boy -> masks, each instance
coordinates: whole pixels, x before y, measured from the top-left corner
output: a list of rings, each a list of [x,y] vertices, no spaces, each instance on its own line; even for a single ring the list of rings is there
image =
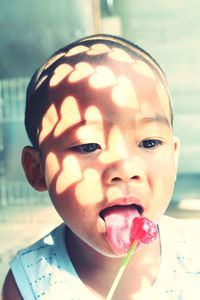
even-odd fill
[[[191,292],[199,292],[200,264],[197,255],[199,233],[168,217],[162,217],[172,196],[176,176],[179,147],[179,141],[173,134],[173,115],[171,101],[164,74],[152,57],[143,50],[130,42],[117,37],[105,35],[96,35],[84,38],[69,45],[55,53],[46,64],[36,72],[29,85],[27,93],[25,124],[32,146],[25,147],[22,154],[22,163],[29,183],[38,191],[48,190],[52,202],[64,223],[44,238],[33,245],[19,252],[13,261],[4,286],[4,299],[60,299],[105,299],[116,273],[127,250],[121,248],[120,239],[123,239],[123,230],[130,230],[130,225],[136,216],[146,217],[158,224],[159,238],[148,245],[138,248],[131,259],[114,295],[115,300],[138,299],[191,299]]]

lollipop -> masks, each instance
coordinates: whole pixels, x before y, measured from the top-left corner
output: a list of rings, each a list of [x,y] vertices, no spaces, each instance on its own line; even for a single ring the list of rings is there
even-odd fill
[[[148,219],[143,217],[137,217],[133,219],[130,236],[132,241],[136,240],[141,243],[144,244],[148,244],[155,240],[157,238],[158,234],[157,225]]]
[[[122,276],[129,261],[134,251],[139,244],[148,244],[152,242],[157,238],[158,234],[158,232],[157,225],[148,219],[143,217],[135,217],[132,222],[132,224],[130,232],[130,238],[132,242],[132,244],[126,256],[122,262],[121,266],[115,278],[108,294],[106,298],[106,300],[111,300],[114,293]]]

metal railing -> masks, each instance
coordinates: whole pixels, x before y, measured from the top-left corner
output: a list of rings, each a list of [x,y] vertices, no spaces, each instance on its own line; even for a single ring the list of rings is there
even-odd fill
[[[21,203],[35,203],[40,201],[46,201],[47,197],[46,193],[38,193],[31,188],[26,181],[21,165],[21,150],[25,144],[29,143],[24,127],[23,120],[24,120],[25,100],[26,88],[30,78],[18,78],[16,79],[6,79],[0,80],[0,208],[9,205],[18,205]]]

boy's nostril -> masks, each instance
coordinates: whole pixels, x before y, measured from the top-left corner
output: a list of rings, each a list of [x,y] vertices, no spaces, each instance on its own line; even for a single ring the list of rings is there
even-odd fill
[[[140,176],[139,176],[135,175],[137,176],[133,176],[129,179],[133,179],[136,180],[140,178]]]
[[[119,177],[114,177],[114,179],[113,177],[111,181],[113,182],[117,182],[123,180]]]

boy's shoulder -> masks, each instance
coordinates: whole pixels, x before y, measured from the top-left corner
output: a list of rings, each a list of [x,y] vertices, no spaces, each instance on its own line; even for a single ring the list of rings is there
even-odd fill
[[[62,300],[81,299],[83,294],[84,299],[90,299],[91,293],[80,280],[74,268],[66,249],[65,241],[67,232],[65,223],[60,225],[44,237],[32,245],[19,251],[11,264],[11,269],[18,287],[24,299],[34,300],[35,299],[57,299]]]
[[[17,252],[17,256],[23,257],[23,259],[29,261],[33,258],[44,256],[45,253],[48,254],[55,252],[56,248],[57,242],[58,239],[62,239],[63,237],[64,224],[60,224],[59,226],[53,229],[53,230],[46,234],[41,238],[36,241],[32,244],[22,249]]]
[[[23,249],[19,250],[14,258],[11,263],[11,270],[13,274],[15,280],[20,291],[25,299],[35,299],[33,294],[38,296],[36,297],[44,297],[44,295],[49,293],[50,286],[52,291],[57,291],[61,284],[56,284],[57,280],[59,283],[67,280],[67,275],[66,271],[63,277],[64,270],[65,265],[63,268],[63,262],[65,259],[67,254],[66,252],[64,234],[66,225],[62,224],[56,228],[42,238],[31,245]]]

